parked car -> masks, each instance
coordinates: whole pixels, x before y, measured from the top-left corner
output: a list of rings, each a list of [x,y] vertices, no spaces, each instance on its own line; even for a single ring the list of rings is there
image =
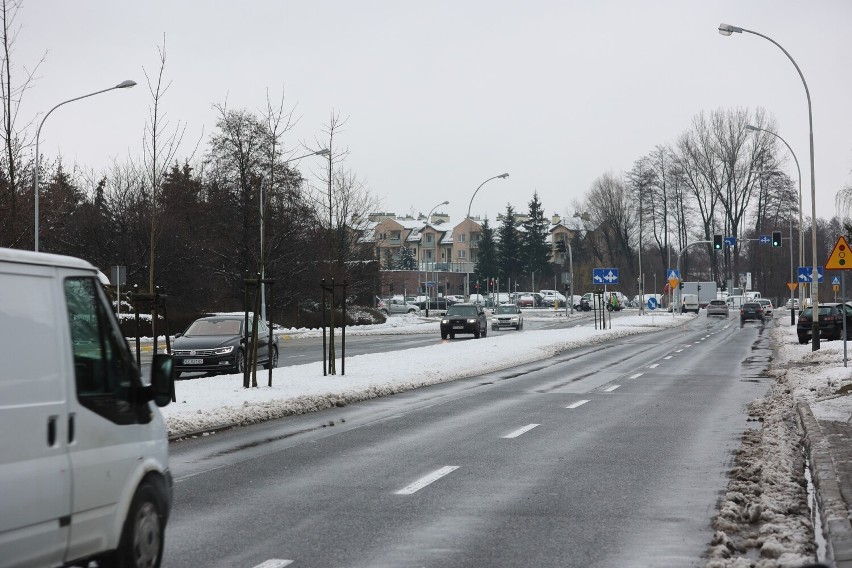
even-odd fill
[[[764,316],[765,319],[771,319],[773,316],[773,306],[771,300],[764,298],[759,298],[754,300],[763,306]]]
[[[791,298],[793,299],[788,299],[785,304],[785,308],[790,309],[792,308],[798,310],[799,308],[799,302],[798,298]]]
[[[449,338],[454,339],[456,334],[473,334],[475,338],[484,337],[487,335],[488,327],[487,317],[484,309],[481,305],[475,304],[465,304],[459,303],[449,307],[447,312],[441,321],[440,326],[441,338],[445,339]]]
[[[542,296],[542,306],[547,307],[554,307],[558,301],[558,305],[563,307],[566,305],[567,299],[563,294],[556,290],[540,290],[539,292]]]
[[[753,320],[756,321],[764,322],[764,318],[763,307],[758,302],[754,301],[755,302],[745,302],[740,307],[740,320],[741,324],[747,321]]]
[[[711,316],[721,315],[727,318],[729,315],[729,309],[727,304],[725,300],[721,299],[714,299],[709,302],[706,308],[706,313],[708,317]]]
[[[519,307],[514,305],[502,305],[495,308],[492,314],[491,323],[492,330],[507,328],[513,328],[520,331],[523,327],[523,315]]]
[[[395,314],[414,314],[420,312],[420,305],[407,300],[402,297],[395,297],[384,300],[384,307],[379,309],[386,315]]]
[[[449,306],[453,305],[455,303],[446,298],[443,297],[439,298],[431,298],[428,302],[424,300],[418,303],[417,307],[422,311],[436,312],[432,315],[443,315],[447,310]]]
[[[848,338],[852,324],[852,307],[847,304],[835,303],[821,303],[818,307],[818,313],[820,332],[820,337],[827,339],[841,339],[843,335],[843,320],[845,315]],[[799,344],[805,344],[812,339],[813,309],[809,306],[800,313],[797,324],[797,333]]]
[[[171,353],[174,357],[175,369],[177,373],[201,372],[224,373],[240,373],[244,371],[248,351],[242,341],[245,334],[245,318],[243,314],[226,314],[196,319],[182,334],[176,334],[176,338],[171,345]],[[258,362],[268,369],[277,367],[279,349],[277,336],[273,332],[271,350],[269,343],[270,333],[265,321],[260,320],[258,330]],[[248,330],[251,334],[252,318],[250,314]]]

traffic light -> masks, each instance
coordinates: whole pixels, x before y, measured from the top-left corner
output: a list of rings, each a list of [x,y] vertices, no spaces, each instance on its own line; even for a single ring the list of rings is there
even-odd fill
[[[714,249],[718,250],[722,249],[723,245],[723,239],[722,235],[718,234],[715,234],[713,238],[713,245]]]
[[[684,287],[684,283],[682,281],[680,282],[679,283],[679,289],[681,289],[681,291]]]
[[[772,236],[772,246],[775,247],[781,247],[782,245],[782,235],[781,231],[773,231]]]

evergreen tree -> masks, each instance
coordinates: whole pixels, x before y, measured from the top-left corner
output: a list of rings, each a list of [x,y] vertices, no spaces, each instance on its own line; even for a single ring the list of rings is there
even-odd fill
[[[396,259],[395,268],[398,270],[417,270],[417,262],[414,250],[408,247],[404,247],[400,249],[398,258]]]
[[[498,230],[498,236],[499,242],[497,246],[497,252],[498,274],[500,278],[516,281],[522,270],[522,262],[521,239],[516,224],[516,219],[513,207],[507,203],[506,211],[501,224]]]
[[[529,219],[522,224],[525,230],[522,236],[522,253],[523,273],[529,275],[532,283],[534,273],[536,277],[540,279],[552,276],[552,267],[550,263],[550,247],[547,242],[549,224],[544,215],[544,211],[536,191],[533,198],[529,203]]]
[[[475,277],[477,281],[487,279],[498,275],[498,252],[494,237],[494,230],[490,227],[487,216],[483,222],[481,236],[478,246],[478,256],[475,269]]]

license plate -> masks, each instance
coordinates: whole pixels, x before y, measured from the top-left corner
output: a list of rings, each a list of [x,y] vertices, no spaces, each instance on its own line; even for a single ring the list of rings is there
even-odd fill
[[[184,365],[198,365],[203,364],[204,360],[196,358],[197,359],[184,359],[183,362]]]
[[[464,326],[462,325],[455,325],[454,324],[453,329],[464,329]]]

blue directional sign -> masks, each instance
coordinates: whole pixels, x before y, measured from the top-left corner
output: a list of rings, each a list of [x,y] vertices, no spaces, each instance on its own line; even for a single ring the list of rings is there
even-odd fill
[[[680,270],[674,269],[669,269],[667,276],[667,280],[680,280],[679,271]]]
[[[649,310],[655,310],[657,306],[657,300],[653,297],[652,297],[647,300],[647,306]]]
[[[800,267],[799,266],[797,270],[797,276],[798,282],[803,283],[812,283],[812,278],[813,266]],[[819,276],[818,282],[821,283],[824,281],[823,266],[818,266],[817,268]]]
[[[771,244],[772,240],[770,235],[760,235],[759,240],[760,244]]]
[[[599,285],[614,285],[619,284],[619,268],[593,268],[593,283]]]
[[[729,247],[734,247],[736,244],[736,237],[727,237],[727,235],[724,239],[724,244]]]

